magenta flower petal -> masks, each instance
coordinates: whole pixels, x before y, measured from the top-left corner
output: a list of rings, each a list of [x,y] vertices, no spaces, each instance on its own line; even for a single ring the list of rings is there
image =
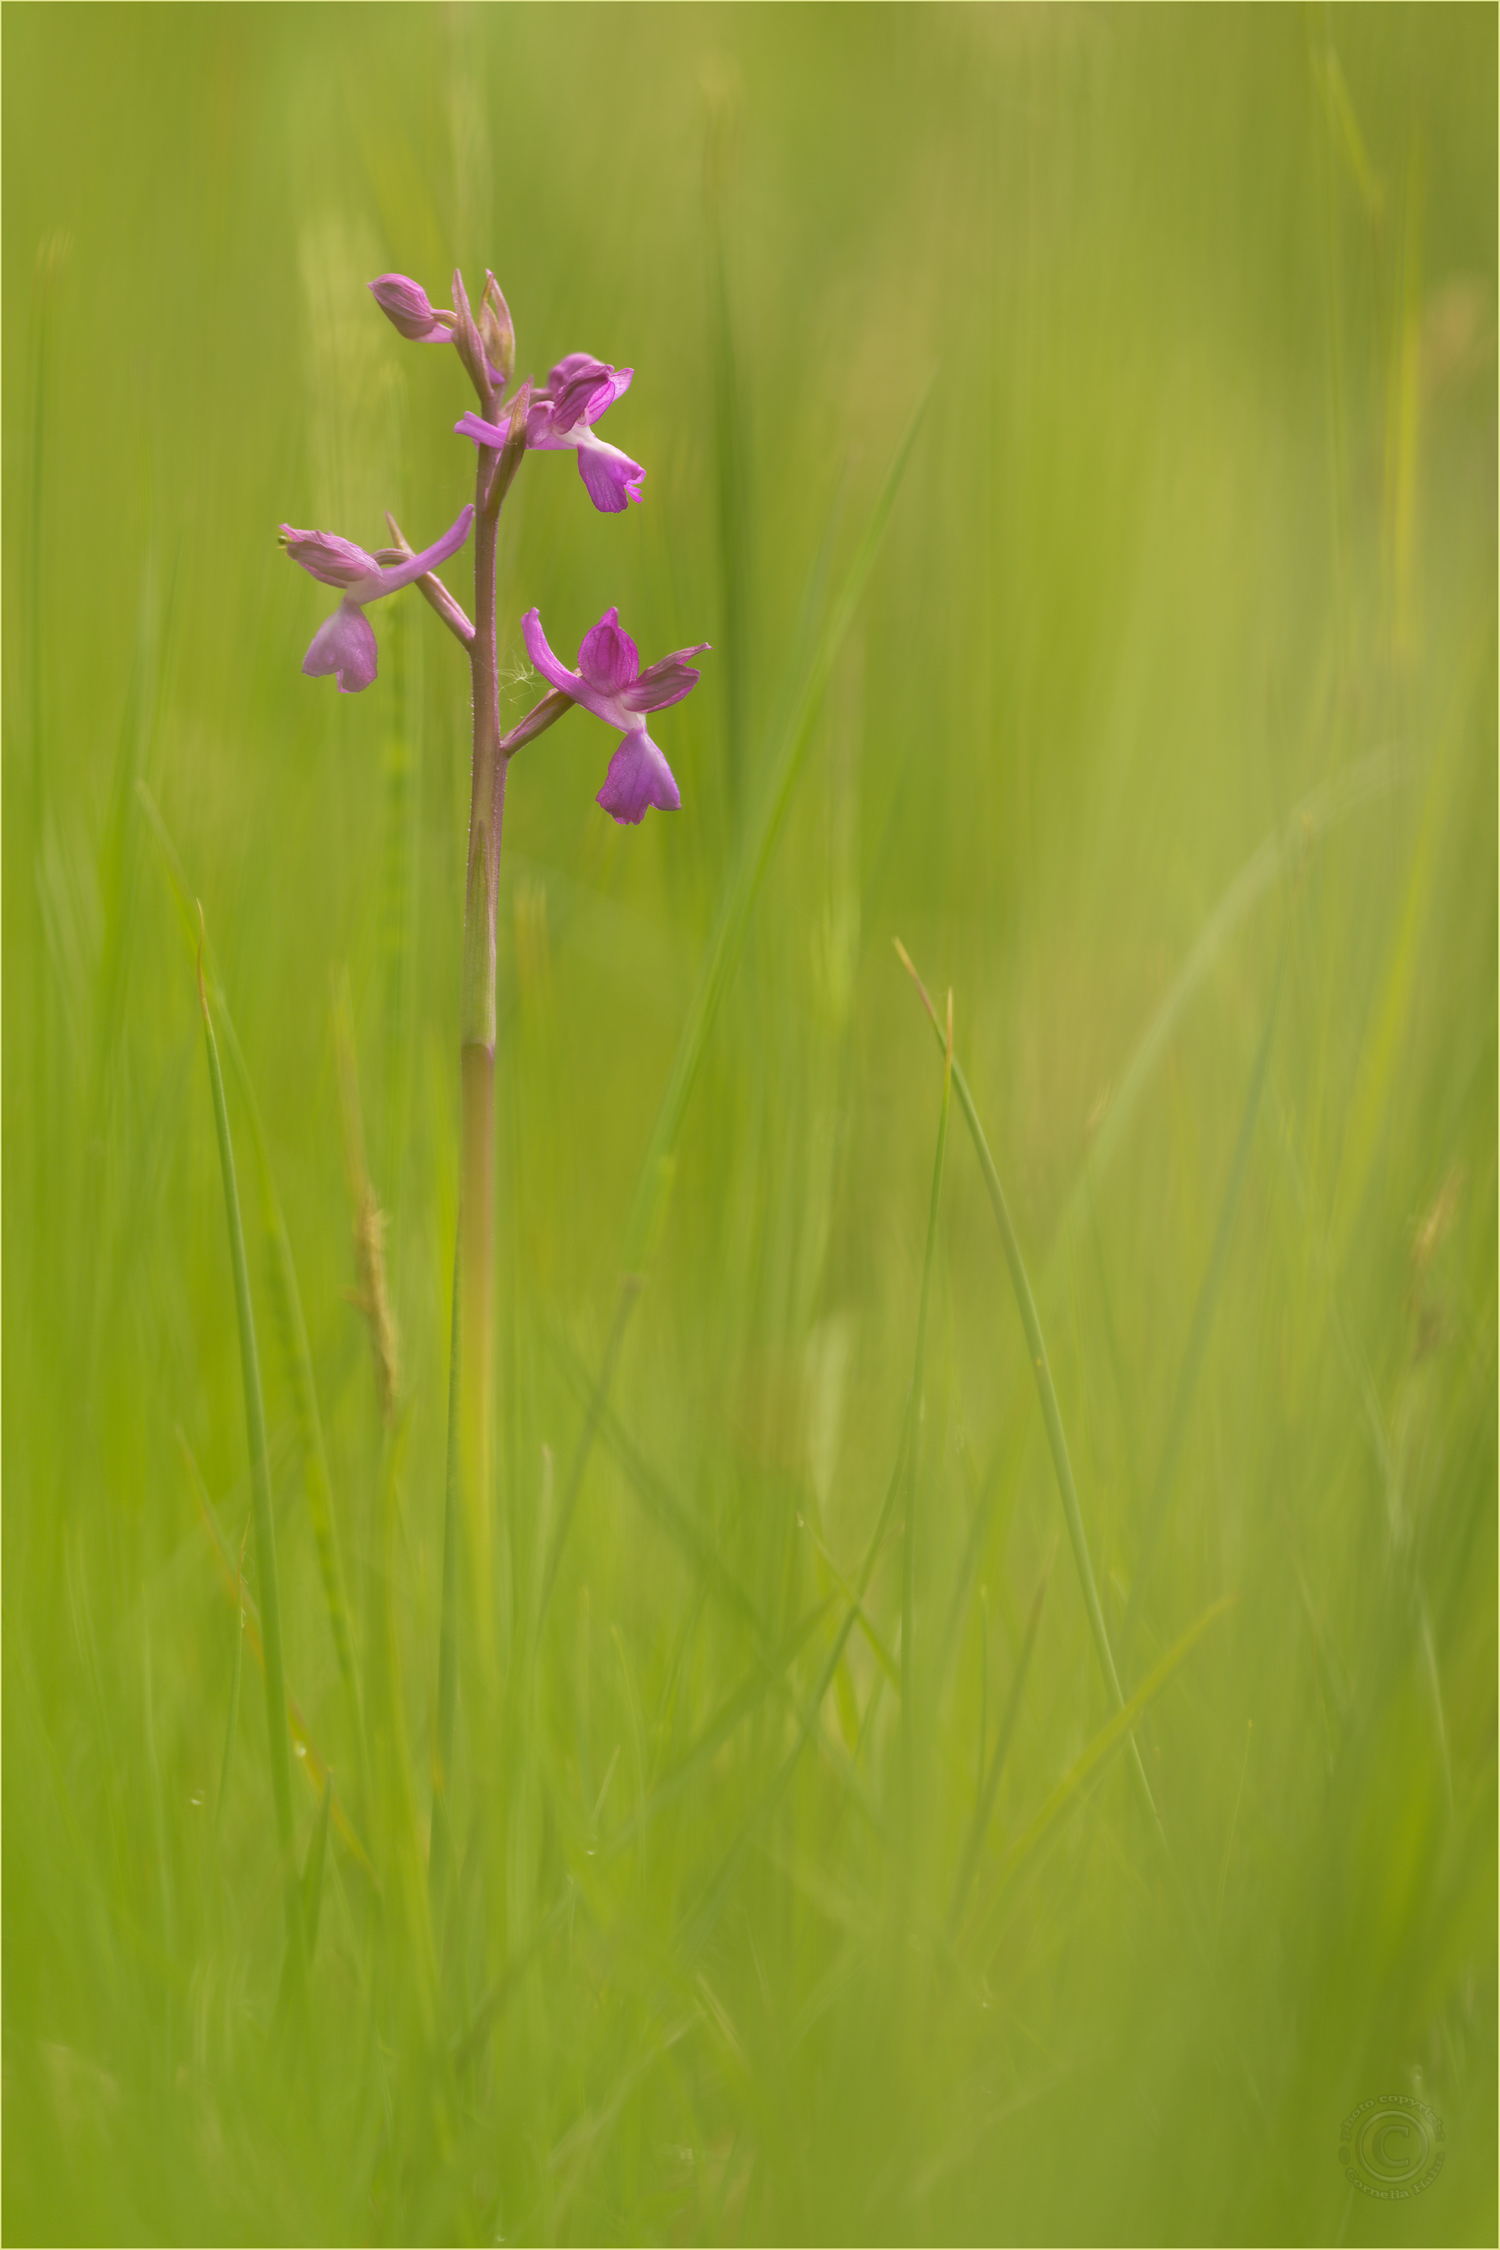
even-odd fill
[[[579,653],[579,670],[583,678],[603,695],[614,696],[629,688],[639,675],[639,657],[635,644],[618,625],[618,610],[612,606],[584,638]]]
[[[378,304],[403,336],[412,341],[453,342],[453,314],[438,315],[420,284],[405,276],[393,273],[381,276],[368,285]]]
[[[623,690],[621,701],[628,710],[644,713],[665,708],[686,696],[699,681],[701,673],[684,660],[710,649],[711,644],[704,643],[675,652],[651,666]]]
[[[346,598],[317,631],[303,662],[303,672],[314,677],[335,673],[340,692],[358,692],[371,685],[377,674],[377,648],[374,633],[359,604]]]
[[[665,810],[680,810],[680,792],[665,757],[642,728],[627,734],[614,754],[597,801],[621,824],[638,824],[650,806]]]
[[[522,633],[532,666],[553,686],[577,699],[579,689],[582,684],[580,676],[562,665],[551,650],[541,625],[538,609],[534,607],[522,619]]]
[[[618,377],[613,366],[583,352],[569,354],[552,369],[548,379],[548,396],[551,404],[553,427],[561,434],[573,429],[581,419],[592,423],[628,387],[634,370],[626,370]]]
[[[413,582],[448,559],[464,545],[473,521],[474,509],[473,504],[466,504],[449,530],[425,550],[406,559],[395,567],[375,570],[376,583],[367,589],[362,583],[357,597],[361,600],[377,598]]]
[[[606,370],[607,378],[589,397],[584,417],[585,421],[591,425],[628,390],[633,379],[633,368]]]
[[[581,432],[578,448],[579,472],[594,505],[601,512],[622,513],[630,500],[640,504],[643,498],[640,486],[646,472],[643,467],[615,448],[594,437],[592,430]]]
[[[315,530],[300,530],[283,523],[280,527],[280,538],[290,557],[321,583],[344,590],[380,570],[375,558],[361,547],[341,537]]]
[[[577,351],[564,356],[549,372],[547,387],[548,396],[555,399],[574,382],[586,374],[592,373],[595,382],[609,372],[608,365],[587,352]]]
[[[454,433],[467,436],[480,446],[500,450],[506,441],[506,430],[485,420],[470,409],[454,426]],[[528,438],[530,418],[528,416]]]

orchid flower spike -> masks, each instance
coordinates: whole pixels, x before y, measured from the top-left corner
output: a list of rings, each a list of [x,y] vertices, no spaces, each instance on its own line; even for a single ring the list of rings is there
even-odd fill
[[[680,794],[666,758],[645,731],[644,714],[667,707],[686,696],[699,681],[700,672],[685,660],[709,649],[706,643],[676,651],[641,672],[636,646],[619,625],[617,608],[611,607],[582,640],[577,672],[569,671],[550,650],[535,607],[522,620],[524,639],[533,666],[554,687],[622,733],[624,739],[614,753],[597,801],[621,824],[638,824],[649,807],[680,809]]]
[[[452,343],[457,318],[452,312],[435,310],[420,284],[403,275],[391,273],[377,278],[368,285],[378,304],[402,335],[412,341]]]
[[[545,392],[534,398],[527,417],[527,447],[540,450],[576,450],[580,474],[596,508],[603,512],[622,512],[629,501],[640,502],[644,467],[598,437],[593,426],[611,405],[626,392],[633,378],[633,369],[618,369],[583,352],[566,355],[550,372]],[[497,447],[504,442],[501,429],[470,412],[455,426],[458,433],[471,437],[477,444]]]
[[[374,681],[377,671],[377,649],[374,632],[363,612],[367,603],[408,585],[452,556],[466,541],[475,514],[472,504],[465,506],[451,528],[432,546],[384,569],[370,553],[340,536],[283,525],[279,536],[289,555],[321,583],[339,589],[343,597],[337,610],[318,628],[301,668],[309,676],[335,675],[340,692],[360,692]]]

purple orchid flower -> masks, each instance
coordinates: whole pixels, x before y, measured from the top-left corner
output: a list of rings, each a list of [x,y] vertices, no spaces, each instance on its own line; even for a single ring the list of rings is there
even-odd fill
[[[644,468],[597,436],[594,425],[611,405],[626,392],[633,378],[633,368],[618,370],[582,351],[568,355],[550,371],[545,393],[533,399],[527,418],[527,447],[539,450],[576,449],[580,474],[596,508],[603,512],[623,512],[629,501],[640,503]],[[505,441],[501,429],[470,411],[454,428],[483,446],[497,447]]]
[[[390,273],[379,277],[368,285],[378,304],[402,335],[411,341],[452,342],[457,322],[454,313],[435,310],[422,286],[404,275]]]
[[[302,671],[310,676],[335,675],[340,692],[358,692],[371,685],[377,674],[377,648],[373,630],[364,614],[365,605],[416,580],[445,561],[465,544],[474,516],[473,504],[466,505],[450,529],[433,545],[391,567],[382,567],[375,557],[352,542],[333,534],[281,526],[281,540],[289,555],[321,583],[342,591],[340,606],[319,628],[304,659]]]
[[[643,715],[666,707],[688,695],[701,676],[686,660],[709,649],[707,642],[674,652],[641,672],[637,647],[619,625],[617,608],[611,607],[582,640],[578,672],[569,671],[550,650],[535,607],[521,621],[531,663],[550,684],[625,736],[614,754],[597,801],[621,824],[638,824],[648,808],[680,810],[680,793],[666,759],[647,733]]]

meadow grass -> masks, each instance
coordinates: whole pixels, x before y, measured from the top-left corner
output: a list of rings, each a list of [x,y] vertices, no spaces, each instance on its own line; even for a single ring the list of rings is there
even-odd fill
[[[1496,2202],[1496,23],[1492,11],[19,9],[5,11],[3,2061],[8,2241],[1494,2241]],[[363,285],[391,269],[502,280],[522,369],[584,347],[638,369],[616,440],[647,464],[646,504],[597,517],[570,463],[524,462],[501,523],[498,609],[511,724],[530,693],[518,619],[532,603],[569,652],[611,603],[647,655],[706,638],[704,678],[661,731],[681,814],[615,827],[593,802],[609,745],[584,715],[520,751],[507,790],[498,1008],[493,1487],[485,1584],[445,1578],[468,669],[413,591],[376,612],[380,677],[341,698],[297,669],[326,603],[275,544],[282,520],[381,542],[388,508],[414,545],[451,522],[474,472],[451,355],[406,348]],[[1421,2197],[1381,2204],[1348,2182],[1339,2128],[1362,2100],[1416,2095],[1445,2119],[1445,2167]]]

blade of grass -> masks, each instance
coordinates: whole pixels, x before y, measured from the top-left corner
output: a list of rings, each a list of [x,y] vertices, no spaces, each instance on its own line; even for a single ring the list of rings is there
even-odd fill
[[[332,1488],[304,1309],[289,1235],[271,1167],[267,1139],[252,1078],[205,938],[201,964],[224,1035],[224,1042],[250,1126],[257,1167],[263,1223],[272,1255],[273,1299],[302,1442],[304,1482],[328,1616],[343,1685],[350,1704],[362,1797],[368,1803],[368,1764],[363,1709],[334,1513]],[[190,892],[177,851],[149,788],[138,780],[135,791],[148,817],[189,943],[195,938]]]
[[[905,1492],[910,1503],[918,1434],[925,1359],[927,1313],[945,1154],[948,1107],[946,1092],[940,1120],[924,1255],[913,1372],[894,1469],[872,1534],[844,1610],[842,1621],[813,1693],[803,1709],[794,1742],[766,1791],[743,1823],[701,1903],[684,1928],[680,1942],[684,1959],[690,1962],[707,1942],[728,1898],[760,1827],[779,1801],[817,1724],[822,1705],[841,1663],[847,1642],[861,1613],[874,1569],[899,1497]],[[905,1644],[903,1648],[903,1687],[910,1691]]]
[[[243,1572],[244,1548],[249,1536],[250,1522],[248,1518],[242,1539],[235,1588],[235,1637],[230,1696],[223,1755],[211,1837],[210,1865],[215,1866],[217,1862],[238,1720],[245,1627]]]
[[[302,1963],[302,1927],[297,1886],[291,1801],[290,1764],[279,1594],[263,1400],[229,1120],[210,1007],[200,959],[198,985],[223,1182],[238,1327],[263,1610],[267,1723],[273,1797],[285,1887],[287,1962],[292,1979],[298,1979]]]
[[[1176,1026],[1236,930],[1285,870],[1296,867],[1310,846],[1356,810],[1390,791],[1408,770],[1408,762],[1396,745],[1377,749],[1311,790],[1263,841],[1238,872],[1203,925],[1182,966],[1140,1038],[1094,1137],[1089,1154],[1067,1203],[1048,1269],[1048,1278],[1068,1236],[1083,1223],[1127,1125],[1167,1049]]]
[[[1196,1301],[1160,1461],[1144,1517],[1139,1554],[1120,1634],[1119,1661],[1128,1670],[1129,1656],[1151,1570],[1227,1264],[1228,1252],[1247,1172],[1272,1046],[1286,956],[1283,944],[1266,1020],[1251,1073],[1209,1259]]]
[[[882,540],[930,394],[930,383],[914,408],[814,654],[790,708],[764,793],[753,815],[712,937],[641,1168],[626,1231],[620,1295],[595,1395],[603,1405],[642,1281],[648,1247],[661,1219],[664,1179],[668,1180],[680,1127],[721,1002],[739,958],[750,914],[805,755],[832,668],[852,622]],[[553,1551],[542,1593],[545,1611],[597,1428],[597,1411],[585,1420],[561,1503]]]
[[[1026,1680],[1035,1646],[1050,1570],[1049,1564],[1033,1599],[1007,1703],[954,1884],[947,1924],[950,1936],[956,1933],[988,1828],[999,1783],[1021,1707]]]
[[[320,1814],[315,1823],[302,1874],[300,1892],[304,1926],[306,1955],[310,1964],[315,1952],[320,1917],[327,1841],[332,1803],[332,1775],[325,1778]]]
[[[1033,1819],[1006,1852],[999,1873],[982,1908],[975,1917],[969,1939],[971,1954],[983,1958],[986,1949],[985,1934],[1010,1882],[1095,1775],[1133,1732],[1142,1716],[1204,1634],[1239,1598],[1229,1593],[1212,1603],[1162,1658],[1127,1701],[1121,1704],[1056,1786]]]
[[[233,1551],[223,1531],[200,1470],[184,1432],[178,1427],[175,1432],[202,1522],[220,1570],[221,1581],[242,1614],[244,1637],[255,1663],[264,1671],[265,1655],[259,1608],[244,1581]],[[331,1769],[314,1739],[297,1697],[288,1688],[285,1708],[297,1762],[307,1774],[310,1786],[320,1795]],[[379,1878],[371,1857],[336,1793],[332,1815],[335,1830],[378,1891]]]
[[[931,1284],[937,1237],[951,1098],[953,1054],[953,1004],[951,987],[947,999],[945,1063],[939,1124],[932,1179],[920,1296],[912,1396],[913,1428],[910,1450],[903,1542],[901,1664],[902,1729],[908,1803],[914,1803],[916,1779],[915,1676],[916,1521],[920,1489],[923,1394]]]
[[[1037,1310],[1005,1195],[963,1072],[955,1060],[948,1064],[990,1195],[1028,1347],[1055,1472],[1086,1611],[1104,1679],[1118,1711],[1124,1700],[1099,1597],[1054,1383]],[[911,959],[898,939],[895,948],[914,984],[941,1043],[945,1037],[937,1014]],[[1139,1786],[1158,1828],[1161,1824],[1138,1752],[1134,1760]]]

